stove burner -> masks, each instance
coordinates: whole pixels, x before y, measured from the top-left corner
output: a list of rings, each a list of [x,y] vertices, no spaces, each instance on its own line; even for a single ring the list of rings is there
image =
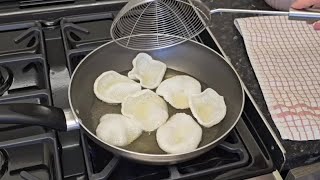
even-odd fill
[[[1,179],[3,175],[4,175],[7,170],[7,159],[4,152],[1,150],[0,151],[0,179]]]
[[[10,87],[12,85],[13,79],[13,75],[12,71],[8,68],[4,66],[0,66],[0,96],[4,94]]]

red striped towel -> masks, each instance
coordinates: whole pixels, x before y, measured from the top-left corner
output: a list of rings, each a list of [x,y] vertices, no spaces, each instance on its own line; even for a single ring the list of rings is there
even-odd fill
[[[243,37],[251,64],[258,80],[267,105],[273,120],[279,131],[283,139],[296,140],[313,140],[320,139],[320,32],[316,32],[311,26],[302,21],[289,21],[287,17],[271,16],[265,16],[263,17],[256,17],[236,19],[235,23]]]

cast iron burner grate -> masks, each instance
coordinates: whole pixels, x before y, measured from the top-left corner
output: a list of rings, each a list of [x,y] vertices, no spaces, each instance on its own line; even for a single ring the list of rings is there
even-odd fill
[[[0,26],[0,40],[6,43],[0,43],[0,58],[1,74],[7,78],[6,86],[2,88],[1,85],[1,91],[2,97],[0,97],[0,102],[8,96],[13,96],[25,93],[31,93],[37,91],[41,91],[45,90],[50,91],[48,72],[48,68],[45,57],[44,44],[44,40],[40,23],[34,22],[23,22],[25,23],[5,24]]]
[[[107,13],[93,14],[86,16],[79,16],[64,18],[61,22],[61,28],[64,41],[64,45],[66,54],[68,68],[70,73],[71,74],[79,62],[90,52],[99,46],[104,44],[112,40],[110,34],[110,30],[112,22],[114,17],[117,12],[109,12]]]
[[[0,143],[0,152],[2,164],[1,166],[0,175],[3,179],[10,180],[23,179],[27,180],[42,179],[52,180],[61,179],[60,163],[58,151],[58,145],[54,133],[46,133],[38,135],[8,141],[4,141]]]
[[[3,43],[0,44],[0,55],[1,85],[8,85],[5,87],[1,86],[0,104],[11,103],[32,103],[48,105],[52,105],[50,87],[48,73],[48,66],[46,60],[46,56],[44,48],[44,38],[42,32],[42,26],[37,22],[20,22],[22,23],[4,24],[0,25],[0,38]],[[60,161],[58,151],[58,143],[54,131],[38,126],[30,126],[10,124],[0,124],[0,179],[12,180],[19,179],[31,180],[40,179],[50,179],[54,180],[62,178]]]
[[[33,103],[50,105],[51,103],[50,89],[48,73],[48,68],[45,57],[46,57],[44,49],[44,40],[41,25],[37,22],[24,22],[22,23],[4,24],[0,26],[0,36],[1,40],[5,42],[0,44],[0,67],[6,69],[7,73],[5,71],[1,71],[3,76],[6,76],[5,79],[11,77],[8,81],[10,81],[6,90],[0,97],[0,104],[9,103]],[[5,141],[34,135],[47,132],[47,130],[41,127],[33,126],[25,126],[10,124],[0,124],[0,141]]]

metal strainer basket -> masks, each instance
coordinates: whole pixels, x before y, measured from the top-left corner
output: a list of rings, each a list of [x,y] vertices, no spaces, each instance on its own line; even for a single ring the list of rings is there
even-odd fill
[[[275,15],[286,15],[304,20],[308,19],[320,19],[320,12],[314,12],[300,11],[294,10],[289,12],[275,11],[248,10],[240,9],[215,9],[211,10],[200,0],[130,0],[122,9],[114,20],[111,29],[111,36],[114,41],[120,45],[127,48],[137,50],[152,50],[164,48],[176,45],[192,38],[196,36],[204,30],[211,22],[211,14],[221,12],[243,13]]]
[[[199,34],[205,27],[205,23],[197,16],[199,11],[204,20],[208,22],[210,21],[206,15],[202,14],[200,10],[194,10],[198,8],[187,0],[131,0],[122,9],[114,20],[111,29],[111,37],[119,44],[130,49],[143,50],[149,50],[162,48],[172,46],[180,43],[185,40],[190,39]]]

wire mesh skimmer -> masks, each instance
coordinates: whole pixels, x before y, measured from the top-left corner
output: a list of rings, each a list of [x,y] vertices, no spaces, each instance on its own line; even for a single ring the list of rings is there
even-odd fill
[[[152,50],[164,48],[176,45],[185,41],[191,39],[200,33],[210,24],[211,18],[211,14],[220,12],[243,13],[257,14],[276,15],[288,15],[294,19],[311,20],[320,19],[320,13],[312,11],[303,11],[293,10],[288,12],[278,11],[247,10],[243,9],[215,9],[211,10],[200,0],[130,0],[121,10],[115,18],[111,27],[111,36],[114,41],[120,45],[127,48],[137,50]]]

